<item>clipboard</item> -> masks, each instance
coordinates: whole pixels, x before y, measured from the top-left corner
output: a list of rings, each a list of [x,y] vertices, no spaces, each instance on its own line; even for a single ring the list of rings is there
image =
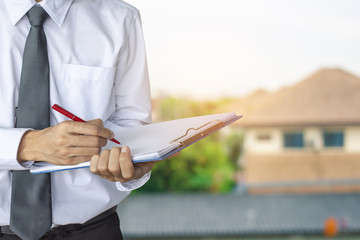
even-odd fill
[[[115,133],[117,139],[124,145],[130,146],[133,163],[163,160],[175,153],[195,143],[200,140],[242,118],[243,117],[232,112],[230,113],[225,113],[186,118],[144,125],[137,126],[129,128],[123,128],[109,122],[105,122],[105,127],[111,128]],[[35,162],[30,172],[34,174],[83,168],[89,167],[90,163],[86,162],[76,165],[59,166],[46,163],[47,162]],[[108,141],[108,144],[102,149],[109,149],[120,146]]]
[[[177,138],[172,141],[172,142],[176,142],[180,144],[180,146],[187,146],[195,142],[217,130],[225,126],[224,122],[221,122],[223,121],[217,119],[209,122],[197,128],[192,128],[194,127],[189,128],[184,135]],[[198,131],[200,131],[198,133],[191,135],[190,132],[191,130]]]

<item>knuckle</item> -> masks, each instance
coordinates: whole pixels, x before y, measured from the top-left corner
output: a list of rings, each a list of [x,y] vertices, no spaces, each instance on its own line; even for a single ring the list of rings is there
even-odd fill
[[[98,166],[98,171],[102,173],[106,173],[108,170],[107,166]]]
[[[98,125],[103,126],[103,122],[102,119],[98,118],[94,120],[96,121]]]
[[[91,158],[92,163],[91,166],[93,166],[93,165],[97,160],[98,162],[99,157],[100,158],[99,154],[94,154]]]
[[[108,169],[110,173],[114,175],[118,175],[119,173],[119,169],[115,167],[109,167]]]
[[[118,147],[114,147],[114,149],[113,147],[111,151],[118,156],[120,155],[121,151],[122,150]]]
[[[110,154],[110,150],[109,149],[105,149],[102,151],[102,155],[109,155]]]
[[[65,120],[67,121],[64,121],[58,124],[59,129],[62,130],[66,130],[70,128],[72,124],[71,121]]]
[[[97,168],[95,167],[97,166],[92,166],[91,164],[90,169],[90,171],[95,174],[98,174],[99,172]]]
[[[126,174],[123,174],[125,179],[129,180],[133,180],[135,176],[135,172],[131,171],[128,172],[124,173]]]
[[[90,125],[88,126],[89,128],[90,134],[94,136],[98,136],[100,131],[98,126],[94,125]]]
[[[62,149],[59,149],[56,151],[58,156],[63,157],[61,158],[65,158],[68,157],[69,153],[70,152],[66,149],[64,148],[60,148]]]
[[[58,146],[65,146],[68,142],[68,140],[67,139],[63,137],[60,137],[55,140],[55,145]]]

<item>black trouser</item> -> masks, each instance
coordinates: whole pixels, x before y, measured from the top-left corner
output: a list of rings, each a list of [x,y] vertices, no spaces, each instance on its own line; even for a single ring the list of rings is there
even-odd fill
[[[105,218],[95,222],[80,224],[73,224],[60,226],[52,229],[43,236],[40,240],[123,240],[122,234],[120,228],[118,214],[115,212]],[[9,234],[0,234],[0,240],[20,240],[22,239],[15,235]]]

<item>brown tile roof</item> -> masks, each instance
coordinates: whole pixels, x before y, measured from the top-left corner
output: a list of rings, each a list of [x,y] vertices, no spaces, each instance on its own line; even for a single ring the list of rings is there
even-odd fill
[[[244,126],[293,126],[316,125],[325,125],[360,124],[360,78],[343,70],[335,68],[336,69],[323,69],[319,71],[293,86],[281,89],[275,93],[263,95],[254,102],[252,107],[248,107],[236,108],[236,105],[240,106],[242,101],[244,106],[248,100],[240,99],[238,103],[233,104],[233,111],[244,115],[244,119],[237,124]]]

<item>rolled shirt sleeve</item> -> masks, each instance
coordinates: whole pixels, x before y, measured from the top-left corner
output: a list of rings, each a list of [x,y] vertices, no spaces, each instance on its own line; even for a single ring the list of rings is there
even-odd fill
[[[120,126],[131,126],[139,124],[147,124],[151,122],[151,99],[149,77],[147,64],[146,51],[143,36],[139,12],[136,12],[134,19],[129,28],[127,40],[123,49],[119,57],[116,69],[114,86],[115,88],[115,98],[116,110],[110,121]]]
[[[116,129],[119,127],[129,127],[151,123],[151,98],[146,53],[142,29],[140,16],[138,11],[136,10],[133,21],[129,28],[128,37],[125,48],[124,48],[119,57],[115,75],[115,92],[116,110],[112,118],[105,122],[105,126],[111,129],[116,133]],[[117,181],[116,185],[119,191],[129,191],[142,187],[150,178],[152,172],[147,172],[142,178],[122,183]]]
[[[116,186],[119,191],[131,191],[141,187],[150,179],[151,173],[152,172],[148,172],[142,177],[140,179],[128,181],[126,182],[116,182]]]

